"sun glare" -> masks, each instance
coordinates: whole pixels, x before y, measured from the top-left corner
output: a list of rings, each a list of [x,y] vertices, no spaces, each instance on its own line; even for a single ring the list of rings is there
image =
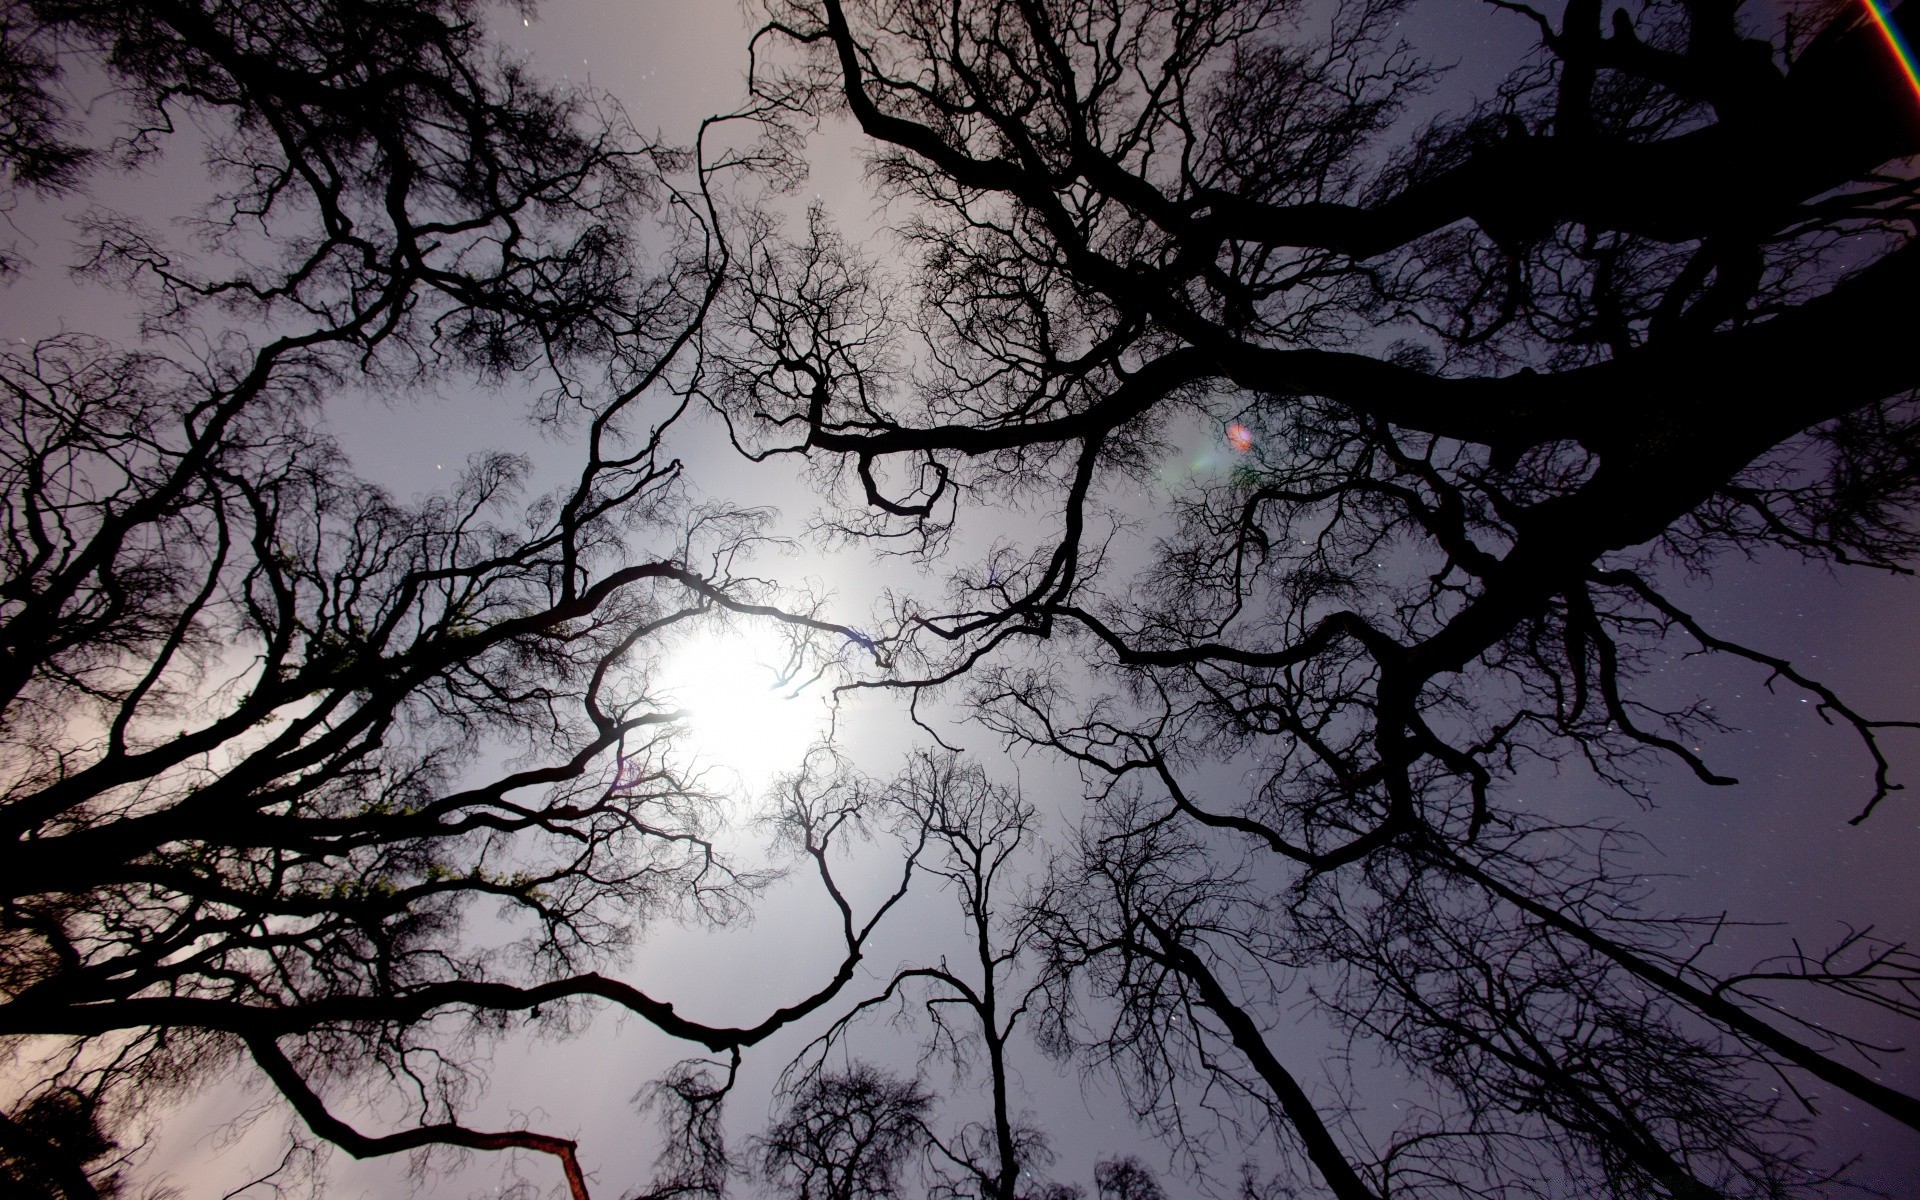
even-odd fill
[[[829,690],[824,681],[813,680],[811,669],[794,670],[787,642],[773,632],[744,626],[695,634],[667,659],[658,681],[660,698],[687,711],[681,744],[692,765],[707,772],[709,786],[737,785],[752,797],[761,794],[777,774],[797,768],[810,745],[824,731],[828,715]]]

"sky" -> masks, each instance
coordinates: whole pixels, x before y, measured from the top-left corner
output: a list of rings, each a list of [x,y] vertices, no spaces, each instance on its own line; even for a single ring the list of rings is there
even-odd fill
[[[1788,924],[1816,939],[1847,921],[1872,921],[1881,936],[1920,943],[1920,800],[1898,794],[1864,827],[1845,824],[1860,807],[1863,755],[1789,696],[1767,694],[1760,671],[1676,659],[1664,668],[1674,688],[1722,696],[1722,716],[1739,730],[1708,745],[1709,756],[1743,781],[1737,789],[1709,789],[1673,772],[1659,780],[1657,806],[1645,810],[1575,777],[1536,772],[1519,785],[1543,811],[1602,812],[1649,836],[1672,908]],[[640,128],[685,142],[702,118],[740,101],[748,19],[730,0],[551,0],[532,16],[495,11],[496,36],[547,76],[582,80],[621,99]],[[1920,715],[1920,609],[1911,580],[1832,574],[1769,554],[1683,585],[1719,629],[1792,654],[1872,715]],[[577,1138],[605,1196],[642,1182],[654,1151],[650,1128],[628,1099],[689,1050],[636,1021],[604,1015],[581,1035],[566,1040],[508,1039],[493,1056],[493,1083],[472,1122],[484,1126],[515,1118]],[[632,966],[682,1008],[717,1023],[754,1017],[817,986],[834,916],[815,892],[783,884],[750,925],[721,933],[664,926],[641,947]],[[525,423],[523,395],[446,387],[433,397],[340,397],[328,419],[358,469],[402,497],[434,491],[474,450],[503,445],[558,464],[565,456]],[[277,1154],[278,1116],[243,1127],[231,1122],[266,1098],[258,1091],[230,1085],[210,1088],[172,1117],[154,1143],[149,1167],[197,1196],[216,1196]],[[1060,1156],[1054,1175],[1090,1183],[1094,1159],[1128,1152],[1164,1167],[1166,1152],[1134,1131],[1111,1092],[1029,1051],[1020,1062],[1024,1104],[1044,1116]],[[1475,3],[1430,0],[1409,9],[1403,32],[1435,60],[1458,62],[1434,104],[1490,89],[1531,32],[1523,19]],[[701,488],[743,503],[776,505],[796,531],[818,499],[787,465],[740,463],[712,424],[694,424],[675,443]],[[875,256],[900,256],[859,167],[858,138],[844,125],[828,125],[808,150],[815,169],[793,203],[819,202]],[[1860,1156],[1862,1178],[1900,1196],[1920,1190],[1920,1138],[1878,1114],[1841,1103],[1815,1119],[1814,1137],[1837,1157]],[[43,252],[39,271],[0,293],[0,328],[15,338],[119,323],[112,299],[67,283]],[[826,589],[836,618],[855,622],[902,567],[810,552],[768,562],[769,572]],[[702,750],[751,786],[806,737],[806,723],[777,750],[760,733],[774,717],[736,713],[734,723],[702,736]],[[921,894],[891,921],[863,982],[958,932],[945,897]],[[1065,827],[1077,810],[1079,785],[1055,763],[1009,758],[978,736],[969,745]],[[171,209],[194,189],[193,164],[181,156],[104,187],[107,202]],[[898,710],[876,701],[847,715],[850,744],[878,775],[913,733]],[[806,1027],[750,1053],[739,1092],[742,1129],[757,1123],[776,1072],[815,1030]],[[396,1196],[410,1186],[405,1161],[353,1162],[334,1156],[332,1200]],[[483,1154],[424,1193],[452,1197],[487,1192],[501,1178],[498,1161]],[[59,244],[58,213],[36,209],[15,213],[15,224],[38,246]],[[1898,776],[1920,781],[1920,734],[1889,740]],[[1194,428],[1174,464],[1223,451],[1220,430]],[[884,845],[864,846],[858,874],[869,892],[890,869]],[[1911,1090],[1920,1087],[1920,1050],[1890,1062],[1885,1077]],[[1778,945],[1780,928],[1768,926],[1734,935],[1748,945]],[[698,689],[701,667],[681,667],[687,689]],[[528,1177],[546,1182],[547,1162],[528,1161]],[[884,1028],[867,1043],[887,1054]],[[688,655],[704,664],[718,647]],[[1176,1199],[1193,1192],[1170,1179]]]

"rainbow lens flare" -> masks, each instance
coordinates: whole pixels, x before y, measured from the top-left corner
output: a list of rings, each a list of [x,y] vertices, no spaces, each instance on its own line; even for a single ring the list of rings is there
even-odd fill
[[[1893,23],[1889,14],[1882,6],[1881,0],[1863,0],[1866,6],[1894,54],[1917,98],[1920,98],[1920,73],[1916,72],[1915,59],[1899,30]]]

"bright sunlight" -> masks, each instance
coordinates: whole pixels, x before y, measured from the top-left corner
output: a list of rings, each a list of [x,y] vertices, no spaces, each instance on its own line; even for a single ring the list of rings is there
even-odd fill
[[[711,786],[736,782],[747,795],[759,796],[779,773],[797,768],[810,745],[824,730],[828,717],[829,685],[814,678],[811,666],[798,667],[789,642],[775,630],[745,624],[732,628],[698,632],[669,657],[659,678],[659,697],[688,711],[682,745],[695,767],[708,771]]]

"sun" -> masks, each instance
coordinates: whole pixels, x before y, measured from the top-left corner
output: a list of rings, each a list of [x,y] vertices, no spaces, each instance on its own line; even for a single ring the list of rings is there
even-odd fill
[[[736,785],[749,796],[759,797],[778,774],[797,768],[813,743],[824,733],[829,717],[830,686],[816,677],[812,662],[796,656],[792,642],[774,629],[743,624],[731,627],[707,629],[690,635],[666,660],[656,680],[655,692],[661,701],[685,710],[679,745],[690,766],[706,772],[709,786]]]

